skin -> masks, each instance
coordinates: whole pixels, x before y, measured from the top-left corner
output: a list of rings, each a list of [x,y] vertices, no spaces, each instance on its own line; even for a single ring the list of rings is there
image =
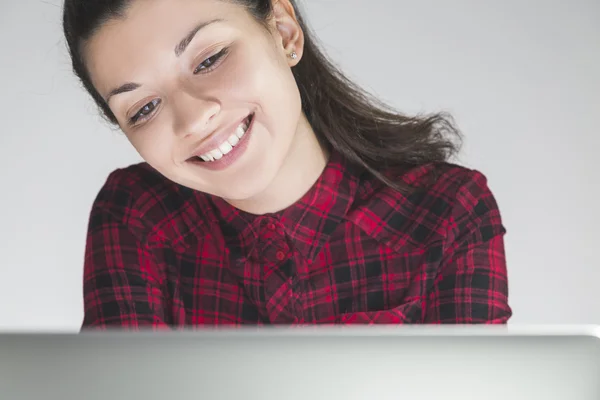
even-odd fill
[[[127,11],[125,17],[106,22],[86,44],[84,54],[93,84],[108,103],[128,139],[145,161],[167,178],[186,187],[223,198],[234,206],[249,213],[262,214],[279,211],[291,205],[310,189],[324,169],[328,156],[322,148],[301,109],[300,94],[290,69],[302,60],[303,34],[288,0],[274,0],[274,16],[266,30],[241,6],[220,0],[137,0]],[[187,161],[195,149],[220,130],[234,125],[250,113],[254,113],[254,125],[247,149],[237,161],[223,170],[214,171]],[[221,19],[201,29],[178,57],[174,48],[198,23]],[[107,97],[112,90],[128,82],[140,84],[137,89]],[[209,67],[205,60],[219,53],[225,47],[228,52]],[[147,116],[131,125],[129,119],[150,102],[143,111]],[[295,60],[289,56],[293,50],[299,55]],[[202,72],[194,73],[200,64]]]

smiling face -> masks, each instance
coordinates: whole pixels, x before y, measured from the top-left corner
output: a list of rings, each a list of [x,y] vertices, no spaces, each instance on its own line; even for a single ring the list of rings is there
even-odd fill
[[[288,0],[281,0],[275,4],[274,17],[267,28],[259,23],[242,7],[231,2],[215,0],[138,0],[133,2],[124,16],[105,23],[86,45],[84,55],[93,84],[107,102],[127,137],[142,157],[154,168],[170,180],[190,188],[221,197],[232,202],[254,201],[265,193],[274,193],[292,189],[295,170],[309,160],[313,162],[320,148],[314,134],[301,111],[301,99],[290,68],[301,60],[303,37]],[[292,50],[299,55],[295,59],[289,56]]]

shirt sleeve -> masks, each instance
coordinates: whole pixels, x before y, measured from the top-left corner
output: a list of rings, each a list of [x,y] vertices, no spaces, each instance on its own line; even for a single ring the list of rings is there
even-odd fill
[[[95,203],[90,218],[88,229],[84,263],[84,317],[82,328],[106,329],[113,328],[131,330],[139,330],[143,328],[158,329],[167,327],[165,303],[165,298],[158,272],[159,264],[155,256],[132,231],[122,219]]]
[[[459,190],[450,222],[450,244],[446,250],[436,279],[424,305],[424,322],[431,324],[505,324],[513,314],[508,302],[508,285],[504,238],[505,231],[496,200],[487,185],[486,177],[475,171],[469,179]]]

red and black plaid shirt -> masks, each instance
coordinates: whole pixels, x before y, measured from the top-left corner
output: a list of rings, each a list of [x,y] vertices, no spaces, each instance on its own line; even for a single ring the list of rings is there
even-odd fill
[[[84,327],[158,328],[163,327],[185,328],[221,324],[310,324],[505,323],[510,317],[503,236],[505,232],[497,205],[483,174],[451,164],[426,165],[408,172],[398,179],[420,189],[406,196],[385,186],[358,167],[349,164],[334,152],[321,177],[306,195],[296,204],[279,213],[256,216],[235,209],[223,200],[176,185],[143,163],[113,172],[97,197],[90,218],[84,269]],[[423,186],[436,170],[438,176],[433,185]]]

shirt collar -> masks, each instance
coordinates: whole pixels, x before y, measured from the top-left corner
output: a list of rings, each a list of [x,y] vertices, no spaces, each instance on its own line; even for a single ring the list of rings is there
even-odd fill
[[[343,221],[348,213],[358,192],[361,172],[360,168],[348,162],[346,158],[337,152],[333,151],[325,168],[319,178],[302,198],[291,206],[280,212],[258,216],[247,213],[235,208],[225,201],[217,197],[211,196],[219,222],[228,243],[236,242],[243,247],[252,246],[252,242],[256,239],[261,226],[270,221],[275,221],[283,226],[285,232],[297,251],[309,260],[313,260],[333,233]]]

